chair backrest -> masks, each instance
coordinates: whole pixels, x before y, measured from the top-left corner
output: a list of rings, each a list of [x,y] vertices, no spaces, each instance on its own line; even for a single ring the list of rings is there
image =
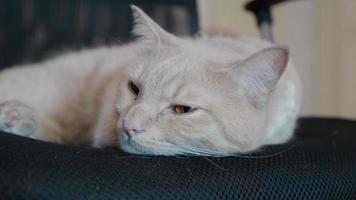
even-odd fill
[[[38,61],[51,54],[57,53],[62,51],[103,45],[116,44],[129,41],[132,38],[130,34],[132,23],[131,11],[128,4],[134,4],[140,7],[144,10],[163,27],[167,30],[179,35],[183,35],[194,34],[198,29],[198,20],[197,15],[196,2],[192,0],[83,0],[79,1],[67,0],[56,1],[38,0],[2,0],[0,3],[0,69],[11,65]]]

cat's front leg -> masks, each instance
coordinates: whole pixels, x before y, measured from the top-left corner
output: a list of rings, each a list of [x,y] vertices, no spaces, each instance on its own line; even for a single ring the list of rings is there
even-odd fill
[[[12,133],[18,135],[29,137],[35,133],[38,128],[38,120],[36,115],[33,109],[26,105],[20,102],[16,101],[8,101],[0,103],[0,129],[4,131]]]

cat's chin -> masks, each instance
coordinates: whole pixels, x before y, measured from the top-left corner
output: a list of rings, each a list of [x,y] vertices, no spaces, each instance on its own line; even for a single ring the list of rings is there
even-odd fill
[[[158,155],[169,156],[179,154],[179,152],[177,152],[173,149],[175,148],[160,148],[160,146],[158,146],[155,148],[146,146],[137,141],[135,138],[129,138],[124,134],[119,132],[119,145],[122,150],[128,153],[140,155]]]
[[[169,156],[177,154],[178,153],[167,152],[158,150],[143,146],[144,145],[139,144],[133,140],[128,141],[120,142],[120,148],[124,151],[128,153],[140,155],[158,155]]]
[[[122,150],[128,153],[139,155],[150,155],[171,156],[177,155],[196,156],[208,156],[219,157],[230,156],[234,154],[228,153],[209,151],[199,151],[184,149],[178,150],[181,148],[177,147],[169,146],[162,144],[162,146],[158,145],[154,147],[146,146],[142,144],[139,143],[139,142],[132,138],[128,138],[123,135],[122,135],[119,140],[119,145]]]
[[[197,148],[193,145],[180,145],[174,144],[168,141],[157,140],[148,138],[149,139],[138,136],[129,137],[124,133],[123,129],[119,129],[117,133],[118,137],[119,147],[124,151],[131,154],[142,155],[149,155],[172,156],[178,155],[193,156],[204,156],[219,157],[232,156],[236,154],[231,152],[230,152],[225,149],[223,150],[201,149]]]
[[[135,146],[127,142],[120,142],[120,148],[124,151],[128,153],[142,155],[152,155],[146,152],[139,151]]]

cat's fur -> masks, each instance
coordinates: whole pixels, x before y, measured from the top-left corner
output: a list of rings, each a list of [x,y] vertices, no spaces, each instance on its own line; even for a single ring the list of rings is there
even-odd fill
[[[19,66],[0,72],[0,123],[1,129],[20,135],[53,142],[92,145],[98,147],[118,144],[125,150],[132,153],[174,155],[172,154],[228,155],[232,153],[250,151],[266,144],[282,143],[291,138],[299,108],[300,90],[298,78],[292,65],[288,63],[288,53],[285,48],[275,47],[270,43],[253,39],[219,37],[188,39],[178,38],[164,31],[141,10],[133,6],[135,22],[134,34],[140,37],[137,41],[126,46],[99,48],[68,54],[37,64]],[[193,108],[193,112],[182,114],[173,113],[171,105],[188,105]],[[130,80],[140,88],[137,98],[129,85]]]

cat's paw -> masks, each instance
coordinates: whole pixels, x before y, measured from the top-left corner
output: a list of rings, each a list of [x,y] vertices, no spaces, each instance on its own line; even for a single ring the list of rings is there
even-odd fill
[[[15,101],[6,101],[8,102],[0,103],[0,129],[4,131],[23,136],[29,136],[33,134],[36,130],[37,128],[37,118],[32,109],[22,103]]]

